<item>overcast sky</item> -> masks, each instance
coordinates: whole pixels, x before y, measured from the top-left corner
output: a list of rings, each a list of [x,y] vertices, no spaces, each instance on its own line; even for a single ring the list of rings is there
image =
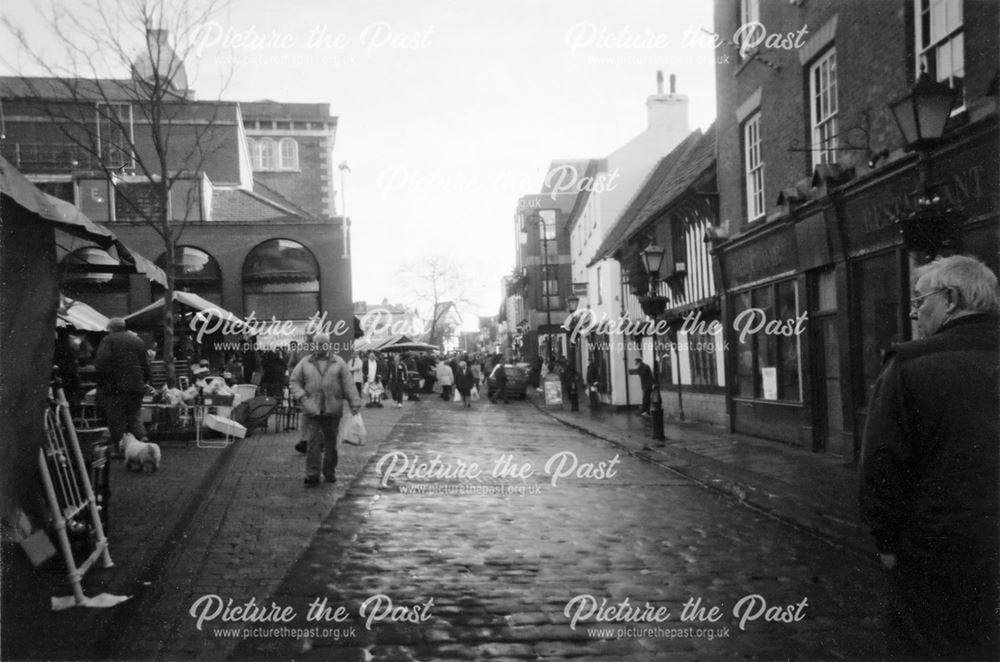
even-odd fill
[[[513,217],[518,196],[538,192],[549,162],[562,157],[604,157],[646,128],[645,99],[656,90],[656,70],[677,74],[677,91],[690,96],[690,128],[706,128],[715,117],[714,51],[691,38],[712,29],[712,0],[375,0],[236,0],[202,31],[201,59],[187,67],[199,99],[218,98],[230,57],[235,63],[234,75],[222,95],[224,99],[327,103],[340,121],[333,163],[347,162],[346,211],[352,219],[354,300],[412,303],[409,284],[396,276],[397,266],[427,256],[446,253],[465,265],[468,296],[477,302],[475,314],[495,315],[501,302],[500,278],[514,266]],[[8,3],[3,13],[42,40],[46,33],[29,3]],[[0,70],[5,75],[26,73],[11,41],[0,38]]]

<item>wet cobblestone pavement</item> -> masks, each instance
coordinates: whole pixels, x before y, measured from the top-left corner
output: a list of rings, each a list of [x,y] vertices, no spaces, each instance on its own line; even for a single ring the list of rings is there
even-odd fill
[[[877,617],[882,586],[878,571],[671,471],[624,455],[611,445],[566,427],[526,404],[496,405],[481,403],[469,410],[434,400],[408,410],[325,521],[283,581],[269,596],[234,584],[220,596],[242,606],[253,597],[258,605],[286,609],[287,619],[230,620],[204,606],[201,636],[241,638],[230,659],[403,660],[470,659],[761,659],[876,659],[882,654]]]

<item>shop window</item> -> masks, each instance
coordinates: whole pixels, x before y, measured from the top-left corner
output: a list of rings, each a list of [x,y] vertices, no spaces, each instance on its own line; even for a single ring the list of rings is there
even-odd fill
[[[746,336],[741,343],[739,336],[739,328],[745,328],[749,320],[759,321],[762,314],[767,321],[777,321],[783,324],[794,323],[799,314],[800,305],[796,281],[784,281],[737,294],[734,298],[734,320],[742,319],[737,329],[736,346],[737,357],[736,390],[738,396],[763,400],[778,400],[800,402],[802,398],[801,386],[800,345],[799,336],[768,333],[762,328]]]
[[[914,0],[915,29],[916,37],[916,75],[925,70],[933,80],[947,82],[956,92],[961,101],[957,105],[955,112],[964,108],[964,29],[963,0]]]
[[[64,294],[72,298],[86,303],[108,317],[118,316],[123,317],[129,313],[129,277],[124,271],[116,272],[121,266],[119,261],[99,247],[85,247],[76,250],[64,257],[60,265],[61,289]]]
[[[764,190],[764,165],[761,153],[760,121],[761,116],[758,111],[744,123],[744,155],[748,221],[752,222],[764,216],[765,211]]]
[[[301,320],[308,319],[320,311],[319,266],[311,251],[297,242],[284,239],[273,239],[260,244],[251,251],[244,262],[243,273],[244,301],[246,314],[254,313],[258,319]]]
[[[174,284],[175,290],[189,292],[197,295],[220,306],[222,305],[222,274],[218,263],[213,257],[203,250],[190,246],[176,246],[174,256]],[[158,299],[164,295],[164,289],[157,284],[153,284],[152,291],[154,299]],[[162,269],[166,268],[165,252],[156,261],[156,265]]]
[[[838,110],[836,53],[835,49],[831,49],[818,60],[810,69],[810,119],[812,130],[812,151],[813,166],[829,163],[835,163],[837,159]]]
[[[737,378],[736,391],[739,396],[750,398],[754,397],[754,352],[751,344],[737,342],[735,347],[737,355]],[[736,315],[750,308],[750,292],[743,292],[734,296],[734,311]]]

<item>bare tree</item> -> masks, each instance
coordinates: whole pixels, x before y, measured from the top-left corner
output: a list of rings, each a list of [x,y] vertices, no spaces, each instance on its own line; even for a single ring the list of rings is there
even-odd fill
[[[114,190],[110,204],[116,213],[148,225],[162,241],[165,257],[166,292],[163,313],[163,354],[169,380],[174,380],[174,327],[175,251],[187,223],[194,217],[198,207],[198,186],[176,186],[201,172],[207,159],[226,144],[219,137],[221,103],[196,101],[189,89],[185,65],[199,49],[198,33],[223,6],[226,0],[119,0],[115,2],[88,0],[54,7],[44,18],[52,39],[29,36],[7,16],[2,22],[26,55],[32,68],[41,71],[45,77],[19,76],[27,100],[74,149],[66,169],[91,170],[106,178]],[[53,57],[43,49],[50,45],[62,51]],[[169,33],[173,45],[165,42]]]
[[[461,266],[451,258],[439,255],[429,257],[403,266],[398,272],[401,279],[410,285],[413,299],[430,307],[430,313],[427,317],[430,321],[430,331],[426,342],[435,345],[444,338],[444,323],[451,304],[457,309],[472,304],[466,293],[466,284],[468,280]]]

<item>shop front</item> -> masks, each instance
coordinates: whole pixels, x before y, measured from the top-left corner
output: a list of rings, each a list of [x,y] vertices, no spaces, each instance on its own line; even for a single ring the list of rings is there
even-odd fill
[[[979,258],[996,273],[998,265],[1000,193],[995,185],[1000,179],[996,150],[998,135],[995,115],[993,119],[951,134],[947,144],[930,153],[924,161],[909,157],[877,174],[851,183],[838,192],[837,218],[843,236],[850,312],[849,341],[842,350],[846,353],[852,396],[850,403],[855,452],[860,449],[860,439],[867,413],[867,403],[882,363],[882,357],[891,344],[915,338],[915,330],[909,317],[909,300],[914,270],[936,254],[963,253]],[[901,229],[921,206],[918,200],[922,177],[926,179],[928,197],[938,199],[941,216],[922,219],[932,228],[909,228],[906,238]]]
[[[734,431],[778,440],[797,445],[811,445],[810,409],[806,404],[804,395],[806,386],[803,382],[803,357],[808,344],[804,311],[805,279],[799,268],[799,257],[794,224],[787,218],[764,225],[717,248],[717,253],[726,293],[725,334],[730,409],[730,428]]]

